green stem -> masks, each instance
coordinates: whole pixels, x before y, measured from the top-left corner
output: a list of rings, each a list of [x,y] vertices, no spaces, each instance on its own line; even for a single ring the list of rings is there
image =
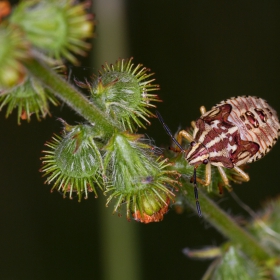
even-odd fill
[[[203,192],[199,192],[199,200],[201,207],[203,218],[210,223],[219,231],[226,237],[230,239],[234,243],[240,247],[243,251],[245,253],[249,256],[260,261],[264,261],[272,257],[258,242],[255,238],[242,228],[229,216],[210,199]],[[189,206],[196,211],[196,202],[193,193],[193,186],[189,184],[185,183],[183,187],[187,190],[188,194],[185,198]]]
[[[82,94],[69,84],[53,71],[36,60],[34,58],[33,60],[26,62],[25,66],[31,74],[39,80],[51,91],[59,98],[67,104],[71,108],[91,123],[93,123],[99,131],[104,131],[105,135],[110,137],[113,133],[118,127],[110,121],[102,111],[101,111]]]

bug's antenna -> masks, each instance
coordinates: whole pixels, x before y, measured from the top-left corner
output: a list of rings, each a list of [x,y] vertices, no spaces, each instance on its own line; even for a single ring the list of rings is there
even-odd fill
[[[173,135],[171,131],[167,125],[165,123],[162,117],[158,111],[156,111],[156,114],[159,120],[167,133],[171,138],[174,143],[180,148],[181,152],[183,152],[184,154],[185,151],[182,147],[178,142],[174,136]]]
[[[196,178],[196,167],[194,167],[193,179],[194,191],[195,198],[196,202],[196,206],[199,218],[200,217],[202,217],[202,214],[199,201],[198,198],[198,192]]]
[[[182,153],[185,153],[185,151],[173,135],[171,131],[167,125],[165,123],[162,117],[158,111],[156,111],[156,114],[159,120],[167,133],[171,138],[174,143],[179,147]],[[199,201],[198,198],[198,193],[196,177],[196,167],[194,167],[193,179],[194,191],[195,198],[196,202],[196,206],[199,218],[200,217],[202,217],[202,214]]]

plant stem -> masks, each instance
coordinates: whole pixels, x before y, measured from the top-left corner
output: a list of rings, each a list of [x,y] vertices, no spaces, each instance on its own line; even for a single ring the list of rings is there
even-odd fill
[[[199,192],[199,197],[202,213],[202,217],[211,224],[226,237],[230,239],[234,243],[240,247],[247,255],[259,261],[264,261],[272,257],[258,242],[258,241],[245,230],[242,228],[229,216],[210,199],[203,192]],[[184,182],[183,188],[187,190],[188,194],[189,195],[185,196],[188,205],[196,211],[196,203],[193,193],[193,186]]]
[[[59,98],[67,104],[71,108],[78,113],[88,121],[96,126],[96,128],[103,132],[109,137],[113,134],[114,130],[119,128],[107,118],[106,115],[83,95],[53,71],[46,66],[37,61],[38,60],[33,59],[33,60],[26,62],[25,66],[31,74],[39,80],[51,91]]]

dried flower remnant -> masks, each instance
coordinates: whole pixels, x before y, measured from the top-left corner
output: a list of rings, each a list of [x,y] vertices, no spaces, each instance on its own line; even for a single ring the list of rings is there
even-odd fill
[[[11,6],[9,2],[10,1],[2,0],[0,2],[0,21],[1,23],[2,19],[9,15],[11,11]]]

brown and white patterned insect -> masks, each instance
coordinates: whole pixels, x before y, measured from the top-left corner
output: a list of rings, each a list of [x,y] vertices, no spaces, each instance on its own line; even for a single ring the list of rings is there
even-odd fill
[[[229,181],[225,172],[224,168],[234,169],[241,177],[245,181],[249,181],[249,176],[239,166],[248,163],[253,162],[263,157],[275,144],[280,134],[280,125],[276,111],[264,100],[258,97],[250,96],[240,96],[225,100],[214,106],[208,113],[203,105],[200,109],[201,116],[193,125],[194,130],[192,135],[188,132],[184,130],[180,131],[176,140],[158,112],[157,115],[167,132],[175,143],[184,154],[189,164],[194,166],[194,188],[198,214],[201,216],[200,206],[198,201],[198,197],[196,183],[196,168],[201,164],[206,164],[205,179],[200,181],[206,186],[211,183],[211,165],[217,167],[225,185],[229,185]],[[185,150],[181,147],[183,138],[187,139],[190,143],[189,148]]]

